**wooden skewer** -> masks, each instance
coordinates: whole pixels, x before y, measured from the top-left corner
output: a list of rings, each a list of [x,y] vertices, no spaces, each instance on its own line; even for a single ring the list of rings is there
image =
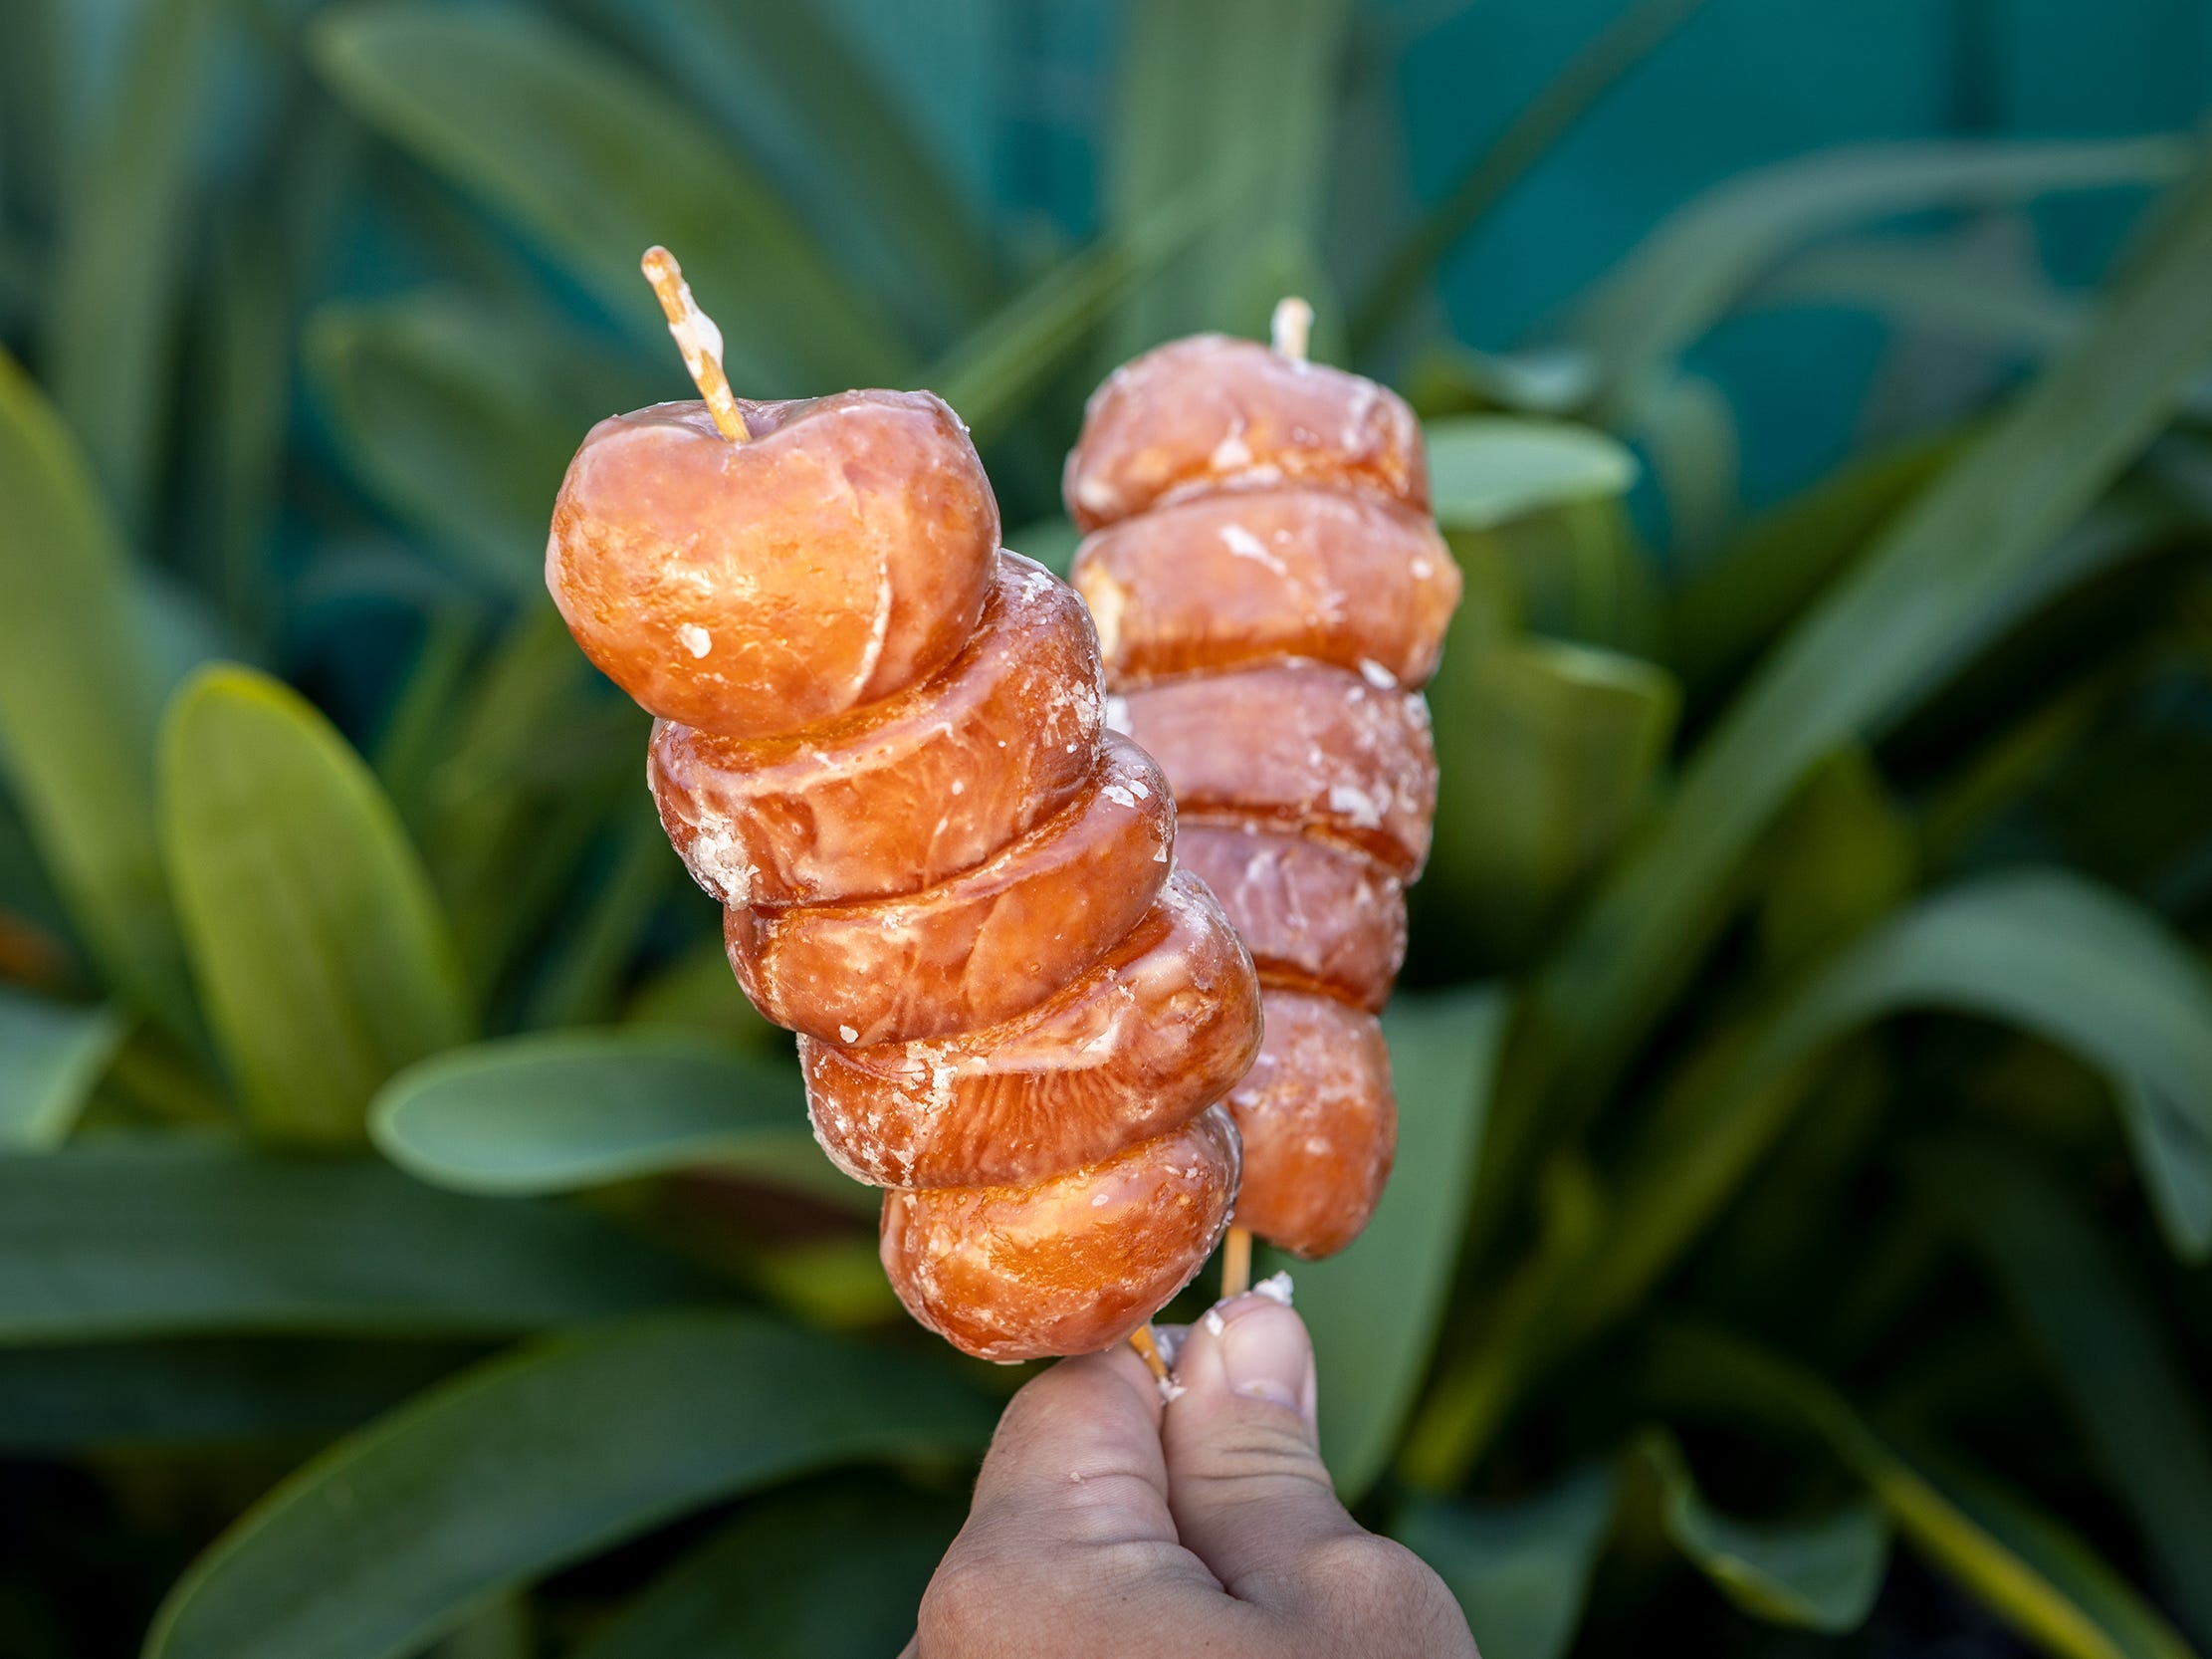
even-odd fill
[[[1169,1368],[1157,1345],[1149,1320],[1127,1338],[1129,1344],[1143,1359],[1158,1381],[1166,1384],[1170,1379]]]
[[[1271,321],[1271,346],[1276,353],[1297,362],[1307,359],[1310,331],[1314,315],[1312,305],[1297,296],[1288,296],[1279,301],[1273,311]]]
[[[1227,1230],[1223,1243],[1221,1281],[1221,1299],[1225,1300],[1245,1293],[1250,1287],[1252,1235],[1247,1228],[1231,1225]]]
[[[733,443],[745,443],[751,436],[722,364],[723,341],[719,329],[698,306],[675,258],[662,246],[648,248],[640,266],[656,294],[691,378],[695,381],[720,432]]]

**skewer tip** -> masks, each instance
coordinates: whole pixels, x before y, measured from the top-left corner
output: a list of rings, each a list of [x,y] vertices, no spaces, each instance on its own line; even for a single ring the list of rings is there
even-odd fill
[[[1304,361],[1307,357],[1310,332],[1314,314],[1312,306],[1301,297],[1287,296],[1278,302],[1272,314],[1270,332],[1272,349],[1278,354],[1295,361]]]
[[[666,248],[657,244],[647,249],[641,259],[641,270],[654,291],[686,366],[722,434],[733,443],[745,443],[751,436],[722,365],[724,343],[718,327],[698,306],[675,258]]]

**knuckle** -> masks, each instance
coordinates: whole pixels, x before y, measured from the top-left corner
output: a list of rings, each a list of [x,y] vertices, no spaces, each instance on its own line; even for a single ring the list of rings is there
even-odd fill
[[[1279,1482],[1320,1487],[1324,1491],[1331,1490],[1325,1469],[1300,1427],[1270,1418],[1242,1420],[1208,1437],[1175,1472],[1178,1478],[1191,1477],[1210,1482]]]
[[[1426,1654],[1474,1653],[1458,1603],[1438,1575],[1416,1553],[1393,1540],[1362,1532],[1318,1543],[1308,1569],[1311,1582],[1324,1587],[1334,1620],[1350,1628],[1399,1631],[1421,1636],[1426,1644],[1413,1650]]]

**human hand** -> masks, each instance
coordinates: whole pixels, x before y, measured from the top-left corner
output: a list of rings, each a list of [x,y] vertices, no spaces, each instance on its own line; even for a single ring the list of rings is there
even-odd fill
[[[1260,1293],[1225,1302],[1185,1336],[1175,1357],[1179,1395],[1170,1402],[1130,1348],[1065,1360],[1026,1384],[1007,1405],[979,1477],[970,1518],[936,1572],[920,1608],[918,1634],[901,1659],[1100,1659],[1109,1655],[1207,1655],[1211,1659],[1476,1659],[1463,1614],[1437,1574],[1405,1547],[1363,1531],[1337,1501],[1316,1447],[1314,1350],[1296,1312]]]

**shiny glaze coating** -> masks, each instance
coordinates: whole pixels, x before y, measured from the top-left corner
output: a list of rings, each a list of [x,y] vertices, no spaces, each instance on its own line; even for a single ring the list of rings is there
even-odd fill
[[[1238,1136],[1223,1108],[1213,1106],[1183,1125],[1096,1162],[1029,1185],[889,1192],[881,1216],[880,1255],[892,1284],[915,1317],[971,1354],[1001,1362],[1092,1350],[1121,1341],[1194,1277],[1224,1231],[1238,1180]]]
[[[723,438],[701,402],[670,403],[601,421],[584,439],[559,489],[547,554],[547,585],[577,642],[598,667],[654,715],[734,738],[783,734],[898,691],[944,666],[970,637],[996,570],[999,530],[997,508],[966,430],[948,407],[930,393],[869,390],[797,402],[740,403],[753,439],[738,445]]]
[[[1132,737],[1159,761],[1173,785],[1179,809],[1192,816],[1269,818],[1360,848],[1408,880],[1418,875],[1429,850],[1437,788],[1437,765],[1427,705],[1420,695],[1321,664],[1295,662],[1183,677],[1116,693],[1108,699],[1108,723]]]
[[[764,1015],[788,1029],[850,1046],[943,1036],[995,1024],[1044,1002],[1093,965],[1146,914],[1169,872],[1176,819],[1165,779],[1149,756],[1126,739],[1109,733],[1089,788],[1069,805],[975,868],[916,893],[837,904],[727,908],[724,938],[740,984]]]
[[[1090,398],[1080,437],[1063,474],[1063,496],[1074,523],[1087,532],[1169,501],[1209,491],[1252,489],[1305,481],[1373,491],[1422,512],[1430,505],[1426,458],[1419,423],[1406,403],[1386,387],[1341,370],[1285,356],[1255,343],[1218,335],[1200,335],[1164,345],[1115,370]]]
[[[1379,1012],[1387,1001],[1406,952],[1407,924],[1404,885],[1394,873],[1360,851],[1257,821],[1235,822],[1180,819],[1176,853],[1183,867],[1204,879],[1229,913],[1264,983],[1324,991],[1369,1012]]]
[[[569,467],[548,551],[548,584],[585,653],[656,716],[648,779],[671,840],[701,885],[725,904],[725,939],[741,982],[770,1017],[797,1030],[818,1138],[852,1174],[902,1188],[885,1211],[885,1265],[916,1315],[972,1351],[1019,1357],[1096,1347],[1128,1333],[1195,1273],[1220,1234],[1237,1179],[1236,1130],[1218,1103],[1258,1052],[1261,996],[1250,960],[1211,894],[1173,866],[1174,804],[1163,774],[1132,742],[1106,732],[1096,635],[1080,599],[1037,565],[997,550],[998,514],[963,427],[928,394],[853,392],[804,404],[743,404],[723,432],[699,404],[666,405],[599,424]]]
[[[1380,680],[1424,685],[1436,669],[1443,631],[1461,595],[1462,578],[1440,534],[1427,517],[1385,497],[1307,485],[1204,495],[1118,521],[1085,539],[1069,578],[1096,619],[1107,675],[1120,687],[1190,672],[1297,658],[1318,660]]]
[[[1428,474],[1418,424],[1403,401],[1373,382],[1303,361],[1294,332],[1280,350],[1210,335],[1167,344],[1116,371],[1094,396],[1063,480],[1069,513],[1087,532],[1072,577],[1094,611],[1107,669],[1109,725],[1130,733],[1159,759],[1178,797],[1180,858],[1214,887],[1250,950],[1263,988],[1266,1036],[1259,1059],[1228,1100],[1248,1148],[1235,1221],[1300,1256],[1324,1256],[1350,1243],[1370,1217],[1390,1168],[1397,1114],[1378,1021],[1405,951],[1404,883],[1418,876],[1430,844],[1437,767],[1421,686],[1433,675],[1462,582],[1428,516]]]
[[[1134,1140],[1166,1131],[1218,1100],[1251,1065],[1260,1043],[1259,992],[1248,958],[1214,895],[1179,871],[1141,922],[1091,970],[1054,998],[999,1026],[944,1039],[855,1049],[802,1037],[800,1044],[816,1138],[839,1168],[865,1182],[901,1188],[1024,1182],[1101,1159]]]
[[[666,720],[655,725],[648,778],[668,836],[703,889],[724,904],[818,902],[912,892],[972,868],[1074,800],[1092,774],[1104,712],[1092,624],[1071,590],[1029,560],[1003,553],[977,629],[953,661],[925,683],[790,735],[751,741],[724,739]]]
[[[1235,1205],[1237,1223],[1304,1258],[1326,1257],[1352,1242],[1365,1227],[1387,1182],[1395,1151],[1396,1113],[1387,1047],[1375,1016],[1325,997],[1270,986],[1266,994],[1266,1033],[1259,1056],[1227,1100],[1242,1138],[1246,1180]]]

